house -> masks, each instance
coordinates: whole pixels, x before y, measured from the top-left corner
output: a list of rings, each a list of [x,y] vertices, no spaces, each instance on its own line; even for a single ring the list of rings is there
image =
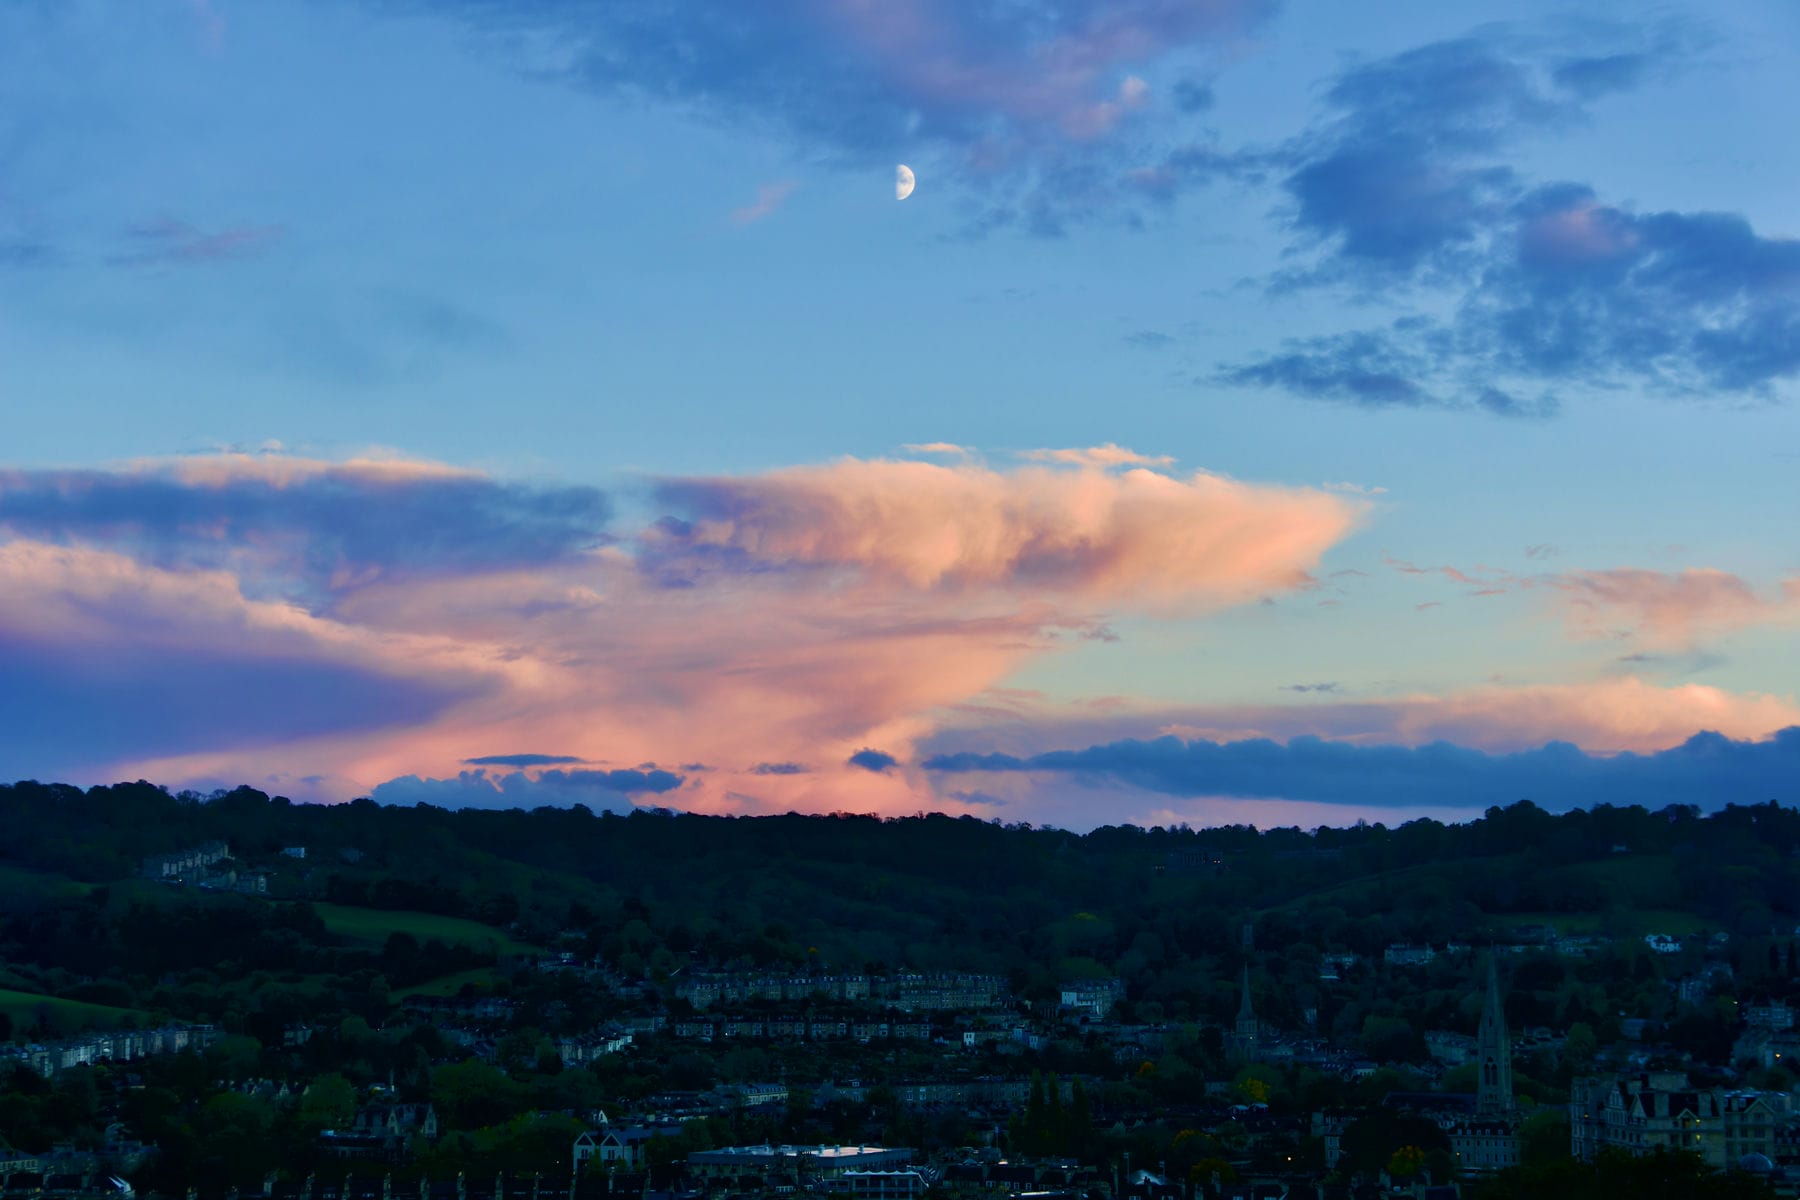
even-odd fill
[[[1681,945],[1678,939],[1671,935],[1660,933],[1645,934],[1643,940],[1652,952],[1660,954],[1675,954],[1680,952]]]
[[[1638,1157],[1660,1148],[1697,1152],[1715,1170],[1734,1166],[1746,1155],[1760,1154],[1774,1161],[1780,1130],[1791,1122],[1794,1101],[1790,1094],[1694,1087],[1683,1072],[1651,1072],[1632,1076],[1596,1076],[1575,1080],[1571,1087],[1571,1151],[1574,1157],[1590,1162],[1602,1149],[1612,1148]]]
[[[864,1200],[907,1200],[924,1195],[928,1183],[920,1172],[913,1170],[853,1170],[844,1172],[839,1178],[840,1183],[848,1186],[851,1196]]]
[[[1420,966],[1427,965],[1435,959],[1436,953],[1429,944],[1416,944],[1396,943],[1385,947],[1383,959],[1388,965],[1405,966]]]
[[[674,1138],[682,1131],[679,1125],[611,1127],[596,1133],[580,1135],[575,1142],[575,1160],[579,1165],[595,1159],[606,1170],[632,1170],[646,1164],[646,1151],[649,1142],[655,1137]]]
[[[177,880],[189,875],[204,873],[206,869],[230,856],[229,846],[223,841],[210,841],[185,849],[146,857],[141,863],[141,874],[147,878]]]
[[[1104,1017],[1118,1000],[1122,999],[1124,994],[1124,983],[1115,977],[1064,983],[1060,990],[1060,1004],[1064,1010]]]

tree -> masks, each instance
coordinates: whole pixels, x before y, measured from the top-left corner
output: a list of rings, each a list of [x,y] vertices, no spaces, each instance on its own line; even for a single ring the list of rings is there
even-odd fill
[[[355,1114],[357,1097],[355,1088],[340,1074],[331,1073],[315,1078],[303,1091],[299,1105],[299,1119],[303,1128],[313,1133],[327,1129],[342,1129],[350,1124]]]

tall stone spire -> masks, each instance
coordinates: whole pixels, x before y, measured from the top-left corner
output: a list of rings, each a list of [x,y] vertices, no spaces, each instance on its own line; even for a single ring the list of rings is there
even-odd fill
[[[1510,1038],[1505,1019],[1503,1003],[1497,980],[1495,957],[1489,952],[1486,996],[1477,1039],[1476,1061],[1478,1065],[1477,1115],[1484,1118],[1509,1116],[1513,1108],[1513,1095]]]
[[[1235,1049],[1239,1057],[1249,1059],[1254,1057],[1259,1039],[1259,1023],[1254,1011],[1249,984],[1248,967],[1247,963],[1243,966],[1240,1006],[1236,1017],[1233,1040]]]

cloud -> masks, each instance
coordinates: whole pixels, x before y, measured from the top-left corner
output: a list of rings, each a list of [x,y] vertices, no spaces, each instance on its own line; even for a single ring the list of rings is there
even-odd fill
[[[1334,401],[1363,409],[1424,408],[1453,407],[1452,403],[1422,386],[1418,379],[1429,374],[1429,362],[1383,334],[1365,332],[1289,340],[1283,352],[1223,370],[1218,377],[1222,383],[1277,388],[1310,398]]]
[[[985,211],[973,226],[1050,232],[1113,208],[1121,197],[1108,182],[1131,153],[1133,124],[1203,107],[1204,86],[1189,81],[1173,92],[1174,113],[1161,113],[1142,72],[1154,66],[1212,56],[1255,28],[1274,7],[1271,0],[1052,0],[1037,4],[949,0],[773,0],[748,6],[733,0],[698,0],[677,7],[641,0],[582,6],[543,0],[496,6],[477,0],[452,0],[420,9],[469,22],[527,71],[602,93],[645,99],[734,126],[787,137],[806,158],[825,158],[864,168],[901,158],[935,157],[934,176],[959,179]]]
[[[1637,568],[1570,572],[1550,577],[1549,582],[1559,593],[1570,631],[1582,637],[1635,636],[1654,646],[1691,648],[1698,639],[1754,625],[1791,621],[1800,616],[1800,579],[1789,580],[1775,597],[1760,596],[1745,580],[1731,573],[1710,569],[1692,569],[1673,574]]]
[[[578,756],[529,753],[481,756],[462,760],[465,765],[482,767],[495,766],[522,768],[581,763],[583,759]]]
[[[928,442],[904,444],[903,449],[911,453],[931,455],[946,455],[961,458],[971,457],[974,453],[971,449],[954,443],[944,442]]]
[[[1341,688],[1337,682],[1328,681],[1315,683],[1283,685],[1283,690],[1299,693],[1334,694],[1339,692]]]
[[[1658,685],[1628,674],[1577,683],[1488,685],[1446,692],[1351,699],[1332,698],[1300,704],[1171,706],[1128,702],[1106,712],[1058,709],[1024,698],[1001,708],[979,705],[918,745],[918,757],[999,752],[1023,758],[1068,745],[1146,739],[1162,735],[1222,742],[1315,736],[1356,745],[1421,745],[1441,740],[1492,753],[1512,753],[1556,741],[1574,742],[1595,753],[1652,752],[1675,746],[1698,731],[1712,729],[1737,739],[1759,739],[1800,721],[1800,706],[1792,696],[1732,692],[1699,684]]]
[[[341,799],[390,782],[487,803],[508,788],[592,789],[602,784],[553,760],[714,763],[711,771],[682,771],[684,807],[744,812],[728,794],[756,796],[757,810],[962,808],[903,763],[949,708],[993,687],[1024,663],[1103,632],[1110,607],[1212,609],[1304,583],[1316,558],[1355,523],[1357,504],[1322,492],[1245,484],[1203,474],[1177,478],[1133,467],[845,462],[738,477],[662,481],[641,498],[665,518],[609,531],[607,498],[591,489],[520,485],[437,464],[375,459],[330,463],[274,455],[220,455],[83,472],[12,471],[0,476],[0,599],[0,644],[28,649],[33,713],[16,721],[16,762],[46,763],[61,777],[270,782],[303,799]],[[551,745],[557,752],[470,756],[470,746]],[[896,761],[878,772],[848,761],[874,745]],[[96,713],[123,731],[95,734]],[[156,709],[133,721],[125,705]],[[60,687],[35,686],[61,669]]]
[[[1176,340],[1172,336],[1159,331],[1146,329],[1126,334],[1123,339],[1127,345],[1146,350],[1162,350],[1173,344]]]
[[[1259,593],[1300,585],[1323,551],[1353,528],[1360,506],[1322,491],[1250,485],[1202,472],[1182,479],[1146,470],[1024,468],[1004,473],[975,464],[846,460],[829,466],[786,469],[751,478],[668,481],[658,491],[675,514],[646,543],[664,571],[694,577],[710,568],[768,571],[851,570],[919,589],[1027,591],[1130,606],[1232,604]],[[1129,461],[1130,452],[1109,446],[1091,453],[1103,461]]]
[[[899,765],[898,760],[892,755],[882,751],[865,747],[850,755],[846,761],[850,766],[876,773],[884,773]]]
[[[664,794],[680,788],[683,778],[668,771],[614,770],[545,770],[534,775],[523,771],[495,774],[479,769],[461,772],[453,778],[423,778],[408,775],[383,782],[371,791],[370,798],[382,804],[403,805],[427,804],[447,808],[531,808],[543,806],[570,807],[579,803],[597,811],[630,812],[634,796]]]
[[[234,226],[207,232],[177,218],[163,216],[130,228],[131,249],[114,256],[113,263],[126,266],[193,265],[251,257],[263,252],[283,235],[280,226]]]
[[[1374,812],[1387,808],[1452,807],[1474,812],[1527,798],[1552,811],[1604,803],[1643,805],[1749,803],[1800,798],[1800,727],[1792,727],[1761,741],[1735,741],[1716,733],[1700,732],[1675,747],[1646,755],[1593,756],[1570,744],[1553,742],[1536,749],[1497,754],[1441,742],[1418,746],[1359,746],[1313,738],[1222,743],[1173,737],[1124,741],[1021,758],[1004,754],[939,756],[924,763],[927,770],[962,775],[1019,772],[1116,780],[1146,790],[1180,796],[1261,797],[1328,803]]]
[[[761,762],[754,765],[751,769],[751,774],[766,776],[788,776],[806,774],[810,770],[805,765],[793,762]]]
[[[1633,638],[1653,647],[1692,650],[1700,640],[1754,626],[1788,623],[1800,616],[1800,576],[1785,581],[1769,595],[1760,594],[1749,582],[1731,573],[1706,567],[1667,572],[1637,568],[1590,569],[1528,576],[1490,567],[1422,566],[1390,558],[1386,564],[1399,573],[1411,576],[1438,576],[1469,589],[1465,594],[1474,597],[1533,592],[1548,596],[1570,635],[1579,639]],[[1543,560],[1556,553],[1555,547],[1537,546],[1527,549],[1527,557]]]
[[[1020,456],[1026,460],[1088,467],[1107,468],[1122,466],[1143,466],[1166,467],[1175,461],[1172,456],[1147,456],[1110,443],[1101,446],[1088,448],[1040,449],[1024,451]]]
[[[1376,328],[1297,340],[1219,372],[1219,380],[1371,408],[1448,407],[1512,417],[1555,416],[1557,384],[1640,384],[1673,394],[1767,391],[1800,375],[1800,241],[1760,233],[1739,213],[1642,210],[1607,201],[1579,181],[1530,182],[1498,156],[1523,135],[1581,121],[1595,98],[1636,86],[1692,57],[1700,40],[1685,26],[1663,25],[1610,39],[1638,42],[1569,57],[1565,39],[1530,39],[1504,29],[1421,47],[1351,67],[1325,93],[1331,116],[1283,147],[1289,225],[1306,254],[1275,281],[1275,290],[1338,284],[1393,296],[1398,285],[1418,284],[1438,296],[1428,311]]]
[[[758,188],[757,197],[751,204],[734,209],[728,216],[732,224],[741,227],[763,219],[777,210],[799,185],[795,181],[784,180],[762,185]]]
[[[404,460],[359,459],[337,463],[280,456],[216,455],[148,462],[109,470],[0,470],[0,534],[70,545],[104,545],[166,568],[234,569],[256,590],[303,600],[337,595],[379,579],[519,566],[568,559],[603,543],[610,504],[599,490],[583,487],[537,487],[496,481],[471,472]]]
[[[263,748],[341,735],[394,736],[517,681],[519,666],[480,642],[401,631],[374,630],[314,615],[284,602],[252,599],[228,571],[160,568],[111,551],[15,540],[0,543],[0,657],[5,666],[0,711],[0,755],[16,770],[52,777],[149,755],[176,755],[230,744],[253,755]]]

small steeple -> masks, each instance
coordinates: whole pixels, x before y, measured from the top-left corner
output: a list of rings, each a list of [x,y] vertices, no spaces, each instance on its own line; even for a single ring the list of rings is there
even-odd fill
[[[1248,967],[1247,962],[1242,969],[1242,978],[1240,1006],[1237,1015],[1237,1023],[1241,1029],[1246,1021],[1255,1022],[1255,1016],[1253,1007],[1248,974]]]

